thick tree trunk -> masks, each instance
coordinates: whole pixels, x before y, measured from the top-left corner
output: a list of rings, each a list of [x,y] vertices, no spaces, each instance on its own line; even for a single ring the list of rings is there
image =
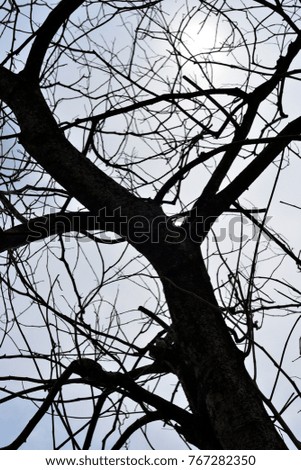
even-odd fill
[[[180,250],[175,246],[171,249],[164,248],[165,256],[160,266],[156,266],[161,277],[174,328],[176,347],[180,350],[181,359],[178,369],[178,374],[193,412],[200,417],[200,433],[211,437],[211,448],[232,449],[286,449],[285,444],[276,430],[264,407],[258,390],[245,369],[242,353],[238,349],[230,336],[215,298],[212,286],[203,261],[199,247],[186,240]],[[210,438],[206,445],[210,446]]]

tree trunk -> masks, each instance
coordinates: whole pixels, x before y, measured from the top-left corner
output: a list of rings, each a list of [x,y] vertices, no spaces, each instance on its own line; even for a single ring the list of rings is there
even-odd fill
[[[200,435],[206,434],[213,437],[207,444],[209,449],[211,440],[211,448],[232,449],[286,449],[286,446],[272,423],[264,407],[258,390],[245,369],[243,356],[234,343],[228,331],[214,295],[213,289],[198,246],[185,240],[184,247],[173,246],[171,250],[165,247],[161,260],[160,266],[156,266],[162,281],[173,324],[176,346],[180,352],[180,359],[177,373],[185,391],[192,411],[200,418]]]

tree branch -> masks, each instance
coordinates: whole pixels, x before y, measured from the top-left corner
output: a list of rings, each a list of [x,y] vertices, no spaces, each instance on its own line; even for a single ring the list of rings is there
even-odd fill
[[[291,249],[290,249],[278,238],[262,223],[255,218],[249,210],[247,210],[240,206],[240,204],[233,202],[233,206],[246,217],[264,233],[275,243],[290,257],[294,260],[299,268],[301,267],[301,260],[295,255]]]
[[[246,139],[256,117],[259,106],[270,94],[284,77],[290,65],[300,50],[301,46],[301,35],[298,35],[295,41],[291,42],[288,47],[287,52],[285,56],[280,56],[277,62],[274,73],[271,78],[258,86],[253,92],[248,95],[248,107],[241,124],[236,130],[232,141],[233,147],[226,151],[224,156],[217,166],[210,179],[194,206],[194,208],[201,210],[208,205],[208,201],[213,200],[220,186],[231,166],[238,154],[242,146],[241,141]]]
[[[287,124],[283,130],[278,134],[277,138],[265,147],[258,155],[236,178],[217,194],[216,198],[218,215],[219,215],[243,193],[263,172],[287,146],[293,139],[295,135],[301,135],[301,115],[299,117]]]
[[[62,374],[55,382],[53,386],[50,390],[46,398],[41,406],[35,414],[30,420],[23,430],[19,435],[12,443],[7,446],[0,449],[1,450],[15,450],[19,449],[21,445],[25,442],[31,433],[46,413],[48,409],[52,403],[56,395],[64,384],[65,384],[73,372],[76,365],[75,361],[68,366]]]
[[[87,358],[77,361],[74,372],[79,375],[92,385],[107,388],[122,388],[127,396],[138,403],[144,402],[156,409],[161,416],[161,420],[173,420],[179,424],[179,432],[184,435],[187,440],[200,448],[206,447],[206,430],[204,427],[204,432],[200,432],[199,428],[200,424],[197,419],[192,414],[176,405],[153,393],[136,384],[134,380],[128,375],[118,372],[107,372],[96,362]]]
[[[45,56],[49,47],[51,40],[62,25],[79,6],[84,3],[84,0],[62,0],[50,13],[38,31],[28,56],[26,64],[23,70],[22,74],[26,75],[34,81],[37,81],[39,77],[41,67]]]
[[[159,420],[161,420],[161,416],[160,413],[156,412],[151,412],[147,414],[138,419],[134,422],[126,429],[115,443],[112,448],[111,450],[120,450],[122,446],[123,446],[133,433],[134,433],[143,426],[144,426],[149,423]]]
[[[0,229],[0,252],[21,247],[35,241],[41,240],[54,235],[62,234],[72,232],[85,233],[86,231],[105,230],[105,222],[100,219],[89,212],[69,212],[67,213],[54,213],[33,219],[13,227],[5,231]]]
[[[105,390],[98,399],[94,409],[93,414],[90,421],[88,429],[83,446],[83,450],[87,450],[90,448],[92,439],[96,428],[101,410],[106,400],[110,394],[111,390]]]
[[[0,98],[3,98],[15,114],[21,130],[20,141],[24,148],[45,170],[59,184],[66,189],[70,196],[75,198],[92,213],[106,218],[111,224],[110,230],[126,238],[137,248],[142,248],[145,255],[145,250],[152,251],[149,247],[150,243],[141,243],[141,236],[136,237],[135,225],[131,223],[129,232],[129,222],[138,217],[142,217],[147,226],[151,226],[151,221],[157,217],[165,217],[159,204],[143,200],[130,192],[110,177],[88,159],[70,143],[59,128],[40,90],[28,79],[23,76],[13,74],[2,67],[0,71]],[[115,224],[117,217],[122,220]]]
[[[125,114],[138,109],[145,108],[152,105],[166,101],[167,102],[173,102],[182,99],[190,99],[204,96],[209,97],[213,95],[227,95],[245,99],[249,95],[238,88],[219,88],[221,89],[205,90],[199,90],[195,92],[164,93],[145,100],[142,100],[121,108],[108,110],[102,113],[83,118],[78,118],[72,123],[66,123],[60,127],[62,130],[66,130],[80,124],[86,123],[88,122],[97,123],[102,120],[122,114]]]
[[[284,138],[280,136],[276,136],[274,137],[268,137],[249,139],[245,139],[241,141],[231,142],[227,144],[224,144],[214,149],[207,152],[201,152],[199,156],[193,160],[189,162],[178,170],[166,181],[158,191],[154,198],[154,202],[162,203],[165,196],[174,185],[183,179],[184,176],[192,169],[200,164],[205,162],[211,158],[223,152],[236,147],[239,145],[242,147],[259,144],[275,142],[275,141],[280,140],[280,141]],[[290,136],[292,140],[301,140],[301,135],[293,135],[295,136]]]

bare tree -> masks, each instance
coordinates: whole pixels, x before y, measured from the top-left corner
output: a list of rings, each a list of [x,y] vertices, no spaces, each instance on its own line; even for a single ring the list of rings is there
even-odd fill
[[[2,49],[0,76],[2,165],[0,194],[2,227],[0,235],[1,263],[1,404],[4,416],[12,406],[26,409],[14,427],[2,443],[4,449],[17,449],[30,440],[35,429],[43,429],[55,449],[123,448],[137,446],[136,435],[144,439],[139,447],[158,448],[154,428],[162,441],[172,438],[176,449],[180,444],[205,449],[270,449],[301,448],[294,422],[300,407],[298,361],[286,360],[292,344],[297,360],[301,292],[298,286],[299,258],[287,241],[289,223],[283,223],[283,238],[272,215],[282,208],[299,217],[298,201],[290,200],[290,192],[278,193],[280,186],[298,188],[289,170],[298,175],[301,114],[294,96],[299,97],[301,33],[300,6],[298,0],[130,1],[61,0],[56,2],[6,1],[1,3]]]

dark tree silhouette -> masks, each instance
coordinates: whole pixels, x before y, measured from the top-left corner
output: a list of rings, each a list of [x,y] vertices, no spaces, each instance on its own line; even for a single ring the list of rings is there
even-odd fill
[[[2,303],[1,310],[1,404],[4,414],[21,405],[25,411],[2,443],[4,449],[18,449],[26,442],[30,447],[33,430],[41,429],[50,435],[46,444],[55,448],[164,448],[167,437],[174,440],[168,446],[194,446],[201,449],[272,449],[301,448],[294,424],[300,404],[297,370],[286,358],[292,344],[298,359],[298,330],[301,292],[297,282],[300,260],[286,240],[278,234],[277,218],[269,218],[283,207],[298,217],[298,201],[291,201],[289,189],[298,186],[289,170],[298,175],[301,122],[299,99],[301,33],[300,2],[291,0],[146,1],[63,0],[54,2],[10,1],[1,2],[2,49],[0,76],[2,165],[0,194],[2,227],[0,234]],[[277,196],[281,184],[289,191]],[[290,222],[282,222],[285,237]]]

